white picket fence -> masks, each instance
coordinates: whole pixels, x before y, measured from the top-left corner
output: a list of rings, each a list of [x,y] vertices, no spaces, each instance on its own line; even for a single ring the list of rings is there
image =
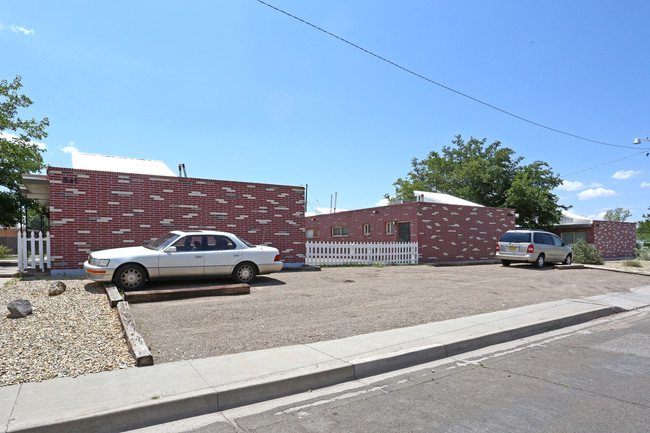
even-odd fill
[[[306,264],[315,266],[322,265],[363,264],[397,264],[401,265],[414,264],[418,263],[418,243],[361,243],[351,242],[347,243],[331,242],[306,242]]]
[[[29,268],[33,269],[40,268],[41,271],[46,271],[46,268],[50,268],[50,257],[51,241],[49,231],[44,239],[42,231],[38,233],[38,238],[32,231],[30,236],[25,232],[19,231],[17,236],[18,240],[18,267],[21,273]]]

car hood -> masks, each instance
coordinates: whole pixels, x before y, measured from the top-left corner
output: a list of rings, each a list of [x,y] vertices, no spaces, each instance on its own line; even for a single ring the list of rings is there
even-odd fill
[[[156,250],[149,249],[143,246],[138,246],[134,247],[129,247],[110,249],[91,252],[92,258],[105,259],[110,259],[132,257],[138,256],[138,257],[154,255],[158,255],[160,252]]]

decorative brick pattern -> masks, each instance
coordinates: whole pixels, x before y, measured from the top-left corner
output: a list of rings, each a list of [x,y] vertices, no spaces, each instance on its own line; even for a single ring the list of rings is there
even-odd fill
[[[636,223],[630,222],[593,221],[594,245],[604,259],[623,258],[631,258],[635,257],[636,238]]]
[[[497,241],[504,232],[515,227],[515,212],[511,209],[448,205],[420,202],[416,202],[307,217],[305,224],[305,229],[318,229],[319,236],[306,240],[311,241],[367,242],[398,242],[398,222],[410,222],[410,241],[419,243],[420,263],[472,262],[477,261],[494,260]],[[332,236],[332,227],[349,226],[349,236]],[[394,231],[391,235],[386,233],[387,222],[395,222]],[[370,235],[364,235],[363,227],[367,223],[370,227]]]
[[[278,248],[284,263],[303,263],[305,251],[304,242],[304,188],[289,186],[188,178],[166,177],[50,167],[48,171],[50,190],[50,214],[52,245],[52,270],[81,269],[89,251],[137,245],[175,229],[206,229],[230,231],[253,243],[270,245]]]

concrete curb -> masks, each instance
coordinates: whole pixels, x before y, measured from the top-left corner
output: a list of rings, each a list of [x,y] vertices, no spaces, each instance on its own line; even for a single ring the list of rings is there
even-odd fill
[[[144,369],[129,369],[84,376],[75,379],[67,378],[0,388],[0,402],[14,402],[10,413],[3,422],[9,432],[121,431],[236,407],[350,381],[441,359],[496,344],[514,340],[586,322],[622,311],[650,306],[650,285],[629,292],[615,293],[585,299],[557,301],[440,322],[316,343],[157,365]],[[45,404],[56,400],[57,405]]]
[[[566,265],[563,264],[559,265],[554,265],[554,268],[558,270],[567,270],[584,269],[585,266],[582,264],[576,264]]]
[[[633,270],[631,269],[621,269],[608,267],[597,265],[591,265],[585,264],[584,267],[590,269],[602,270],[606,271],[624,273],[630,274],[650,276],[650,272]]]

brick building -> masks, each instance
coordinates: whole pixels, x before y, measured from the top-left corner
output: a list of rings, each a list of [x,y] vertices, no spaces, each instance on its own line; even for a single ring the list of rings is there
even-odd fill
[[[632,222],[618,222],[597,220],[593,220],[564,212],[560,224],[556,225],[553,230],[566,243],[571,244],[580,240],[594,245],[596,249],[604,259],[635,258],[636,236],[636,223]]]
[[[25,181],[25,191],[38,190],[39,201],[49,207],[52,244],[52,273],[80,270],[90,251],[138,245],[174,229],[211,229],[231,232],[253,243],[271,245],[280,250],[282,260],[288,265],[304,263],[304,188],[292,186],[105,171],[71,168],[49,167],[46,177],[30,175],[31,181]]]
[[[419,201],[407,203],[327,214],[306,216],[305,226],[307,241],[372,242],[419,242],[420,263],[473,262],[494,260],[496,243],[504,232],[515,227],[515,212],[511,209],[493,208],[477,205],[437,203]]]

